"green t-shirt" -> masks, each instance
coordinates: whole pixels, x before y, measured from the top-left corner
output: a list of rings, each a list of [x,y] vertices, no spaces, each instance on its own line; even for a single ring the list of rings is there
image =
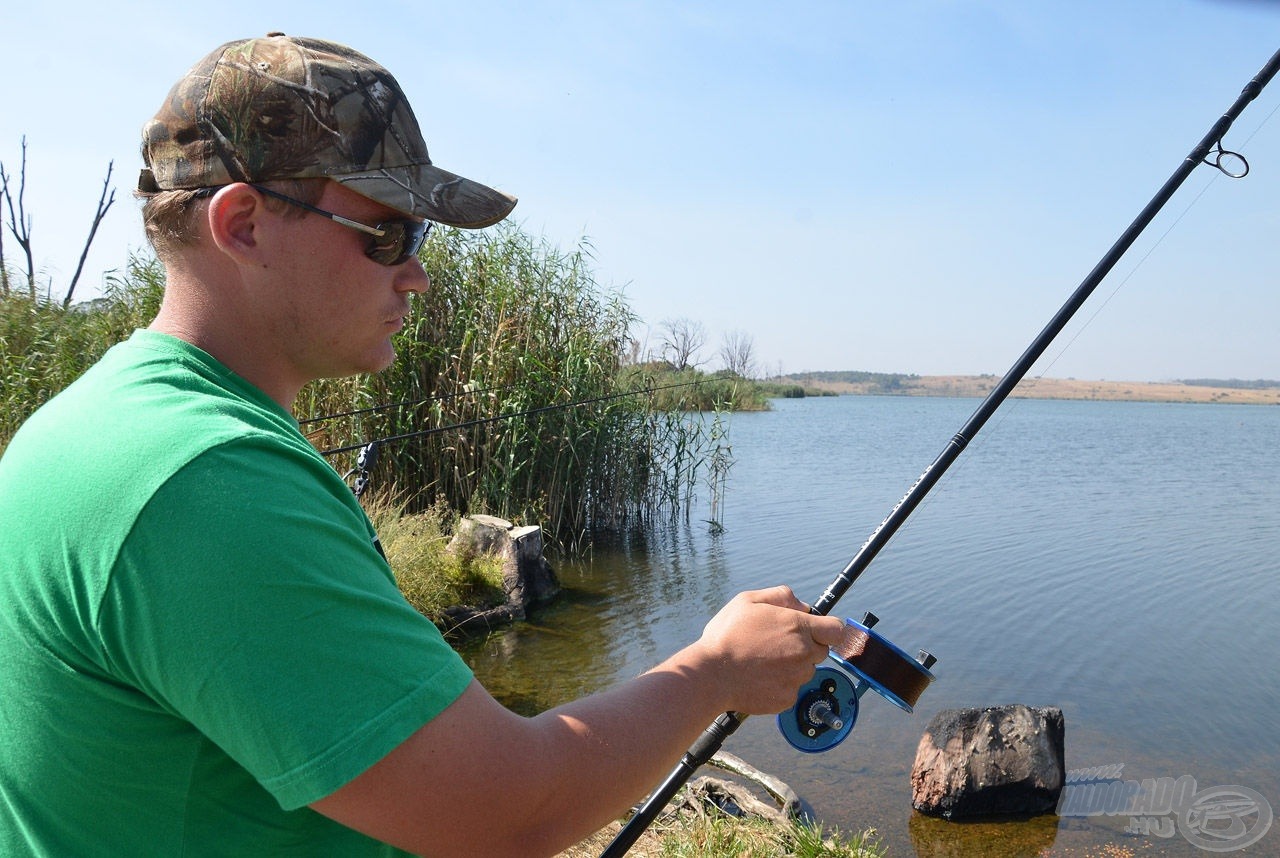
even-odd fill
[[[0,458],[0,854],[68,856],[327,856],[399,854],[305,807],[353,779],[454,701],[472,679],[470,671],[428,622],[401,598],[369,522],[346,484],[302,437],[293,418],[258,390],[197,348],[162,334],[140,330],[29,419]]]

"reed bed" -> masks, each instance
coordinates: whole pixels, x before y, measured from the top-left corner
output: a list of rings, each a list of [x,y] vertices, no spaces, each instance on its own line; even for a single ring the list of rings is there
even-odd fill
[[[731,411],[761,411],[769,409],[767,387],[762,383],[725,371],[708,374],[692,368],[677,370],[664,362],[659,361],[622,367],[621,373],[624,383],[634,388],[648,387],[654,390],[652,405],[662,410],[716,412]]]
[[[64,309],[60,301],[16,291],[0,296],[0,400],[4,406],[0,417],[0,450],[30,413],[78,377],[112,345],[128,337],[137,328],[146,326],[157,312],[163,290],[163,270],[153,258],[133,256],[123,274],[109,274],[104,281],[103,298]]]
[[[377,376],[316,383],[305,392],[300,411],[322,416],[382,405],[388,407],[323,422],[312,439],[323,450],[394,436],[409,436],[380,444],[372,484],[389,481],[408,488],[409,509],[443,503],[462,513],[486,513],[525,523],[538,523],[563,546],[578,546],[595,530],[642,526],[687,515],[714,447],[706,418],[671,400],[658,401],[651,376],[622,364],[634,318],[619,294],[600,289],[592,274],[590,248],[585,243],[566,253],[507,224],[479,233],[444,228],[433,235],[422,253],[433,287],[413,300],[413,310],[399,338],[396,364]]]
[[[524,523],[538,523],[561,545],[581,545],[593,531],[645,526],[687,516],[702,487],[715,488],[708,465],[714,460],[720,486],[728,453],[716,411],[748,406],[749,381],[664,372],[661,366],[624,366],[634,318],[620,294],[600,288],[591,272],[591,249],[585,242],[565,253],[509,224],[481,232],[441,229],[425,245],[422,257],[434,284],[427,294],[413,296],[413,309],[398,339],[396,363],[383,373],[317,382],[303,390],[296,407],[303,429],[321,451],[398,436],[379,445],[379,462],[369,475],[372,487],[396,485],[409,513],[444,504],[461,514],[486,512]],[[66,310],[56,302],[14,293],[0,295],[0,370],[5,408],[0,424],[0,450],[28,414],[79,375],[109,347],[153,319],[163,292],[163,269],[152,257],[137,257],[123,274],[107,278],[104,297]],[[330,456],[339,473],[355,467],[354,451]]]

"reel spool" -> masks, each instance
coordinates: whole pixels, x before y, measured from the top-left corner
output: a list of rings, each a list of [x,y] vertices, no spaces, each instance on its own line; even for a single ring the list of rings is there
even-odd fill
[[[813,678],[800,689],[795,707],[777,715],[778,726],[787,742],[801,752],[818,753],[832,749],[847,737],[857,719],[861,696],[870,688],[899,708],[910,714],[918,698],[934,677],[929,669],[937,659],[923,649],[915,659],[870,629],[879,619],[868,611],[860,623],[845,618],[847,637],[838,647],[831,648],[827,662],[817,667]]]

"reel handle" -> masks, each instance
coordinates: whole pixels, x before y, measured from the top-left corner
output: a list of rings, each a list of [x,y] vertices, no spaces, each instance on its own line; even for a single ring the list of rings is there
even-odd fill
[[[861,623],[846,618],[846,639],[838,646],[830,649],[827,661],[817,667],[813,678],[800,689],[795,706],[777,716],[778,727],[789,744],[805,753],[825,752],[840,744],[850,734],[859,713],[859,701],[867,689],[871,689],[909,714],[922,692],[934,678],[929,669],[937,658],[923,649],[914,659],[870,628],[879,620],[873,613],[866,612]]]

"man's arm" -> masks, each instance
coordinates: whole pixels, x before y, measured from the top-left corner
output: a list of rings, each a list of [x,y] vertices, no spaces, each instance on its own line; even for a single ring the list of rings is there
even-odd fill
[[[378,839],[422,855],[530,856],[554,854],[617,818],[659,781],[713,718],[725,711],[755,714],[778,712],[794,703],[796,693],[844,632],[840,618],[812,616],[787,587],[739,594],[710,621],[700,639],[639,678],[527,719],[507,711],[475,681],[454,703],[358,778],[310,806],[329,817]]]

